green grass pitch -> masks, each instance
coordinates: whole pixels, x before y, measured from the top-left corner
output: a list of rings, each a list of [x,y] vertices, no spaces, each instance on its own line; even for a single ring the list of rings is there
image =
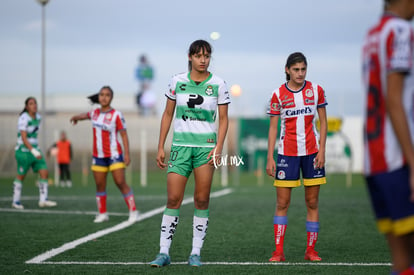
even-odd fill
[[[172,265],[159,269],[152,268],[147,264],[158,254],[161,214],[156,214],[123,229],[85,242],[36,264],[25,262],[39,255],[92,234],[118,225],[127,219],[127,209],[121,195],[110,179],[108,183],[108,209],[110,216],[109,222],[98,224],[92,223],[96,211],[95,188],[91,177],[86,184],[82,184],[81,175],[75,173],[73,188],[49,187],[49,198],[58,202],[58,207],[49,209],[37,208],[38,192],[33,174],[29,174],[23,184],[22,201],[25,211],[15,211],[11,210],[12,178],[0,178],[0,274],[276,274],[388,274],[390,269],[390,258],[384,237],[378,233],[362,175],[353,175],[352,187],[346,187],[344,175],[328,175],[328,184],[321,187],[320,200],[320,233],[316,248],[323,260],[321,263],[309,263],[303,259],[306,242],[304,191],[303,187],[294,189],[288,216],[289,221],[285,241],[286,262],[282,264],[269,264],[268,260],[274,248],[272,224],[275,204],[275,192],[271,178],[266,177],[263,185],[259,186],[253,173],[241,173],[239,185],[232,183],[227,187],[233,190],[230,194],[211,199],[209,228],[202,252],[202,261],[207,263],[199,268],[190,267],[185,264],[191,251],[193,203],[181,206],[180,221],[170,252]],[[140,213],[144,213],[164,206],[166,201],[166,172],[151,172],[148,176],[148,187],[140,187],[138,174],[132,174],[132,184]],[[186,198],[193,196],[194,184],[192,176],[187,184]],[[215,177],[212,191],[222,190],[218,172]]]

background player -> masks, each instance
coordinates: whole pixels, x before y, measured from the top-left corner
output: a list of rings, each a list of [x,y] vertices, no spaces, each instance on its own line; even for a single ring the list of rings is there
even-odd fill
[[[113,90],[108,86],[103,86],[99,93],[88,97],[92,103],[99,103],[100,107],[89,112],[73,116],[70,120],[74,125],[80,120],[91,119],[93,127],[93,159],[91,168],[93,172],[96,185],[96,199],[99,212],[94,221],[96,223],[100,223],[108,220],[109,218],[107,213],[106,204],[107,195],[106,190],[106,181],[108,172],[111,171],[115,183],[121,192],[128,207],[129,211],[129,222],[136,222],[138,215],[136,208],[134,195],[132,189],[126,184],[125,175],[125,167],[130,164],[129,144],[124,117],[121,112],[114,109],[110,105],[113,98]],[[125,154],[123,154],[121,146],[118,140],[118,132],[121,136]]]
[[[21,203],[21,197],[22,183],[29,169],[32,168],[34,172],[38,172],[40,177],[39,184],[39,207],[53,207],[57,205],[56,202],[48,200],[48,174],[47,165],[44,157],[38,146],[38,134],[41,123],[41,117],[37,112],[37,100],[33,97],[28,97],[25,101],[25,106],[18,119],[18,128],[17,143],[15,149],[15,156],[17,163],[17,175],[13,183],[13,198],[12,207],[18,209],[24,209],[24,207]]]
[[[194,199],[195,208],[193,220],[193,245],[188,262],[190,266],[201,266],[200,252],[206,235],[209,216],[209,205],[210,193],[214,169],[212,156],[221,154],[228,126],[228,105],[230,101],[229,94],[225,82],[220,78],[208,71],[212,50],[210,44],[203,40],[197,40],[191,44],[188,52],[189,72],[179,74],[173,77],[166,93],[167,103],[161,121],[157,158],[157,165],[162,169],[166,167],[164,145],[175,112],[173,144],[168,165],[167,185],[168,197],[167,206],[162,217],[160,240],[160,251],[155,260],[151,262],[151,266],[158,267],[170,264],[169,250],[179,219],[179,211],[184,195],[185,188],[189,175],[194,171],[195,184]],[[218,133],[217,135],[215,121],[217,109],[219,121]]]
[[[54,144],[52,146],[48,151],[48,156],[54,147],[57,151],[56,160],[58,164],[59,168],[60,186],[62,187],[66,186],[68,187],[72,187],[71,175],[70,170],[70,163],[73,158],[73,152],[71,142],[67,138],[66,131],[61,131],[60,135],[60,139]]]
[[[414,129],[414,119],[413,115],[414,105],[414,81],[413,62],[414,34],[411,23],[414,13],[414,0],[390,0],[385,2],[385,11],[379,22],[370,29],[365,40],[363,51],[363,77],[367,99],[364,135],[365,149],[365,156],[364,171],[379,231],[385,234],[390,249],[393,266],[393,274],[414,274],[414,149],[413,145]]]
[[[321,260],[314,248],[318,237],[319,227],[319,218],[318,205],[320,185],[326,183],[324,166],[325,160],[325,148],[327,132],[326,103],[324,90],[319,86],[306,80],[307,64],[306,58],[300,51],[289,55],[285,68],[287,82],[283,84],[277,89],[273,91],[268,112],[270,116],[270,122],[268,138],[268,147],[266,171],[268,175],[275,177],[274,186],[276,186],[277,199],[274,220],[274,233],[276,249],[269,261],[285,261],[283,246],[286,228],[288,222],[287,214],[290,203],[292,188],[300,185],[300,172],[301,170],[305,189],[305,198],[307,209],[306,225],[307,233],[307,246],[304,260],[317,261]],[[281,119],[281,128],[278,152],[277,167],[274,159],[274,151],[278,128],[277,130],[279,115]],[[315,124],[315,116],[317,112],[320,122],[320,139]]]

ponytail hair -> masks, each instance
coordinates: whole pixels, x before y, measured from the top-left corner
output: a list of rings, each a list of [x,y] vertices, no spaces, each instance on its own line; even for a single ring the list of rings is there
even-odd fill
[[[29,101],[33,99],[36,103],[37,102],[35,98],[36,97],[29,97],[27,98],[26,98],[25,102],[25,106],[23,110],[20,112],[19,116],[23,114],[25,112],[27,112],[27,108]]]
[[[87,97],[89,100],[91,104],[98,104],[99,102],[99,93],[98,93],[91,95]]]
[[[99,92],[95,94],[93,94],[87,97],[89,100],[91,104],[99,104],[99,96],[100,92]],[[99,90],[102,91],[104,89],[108,89],[110,91],[111,95],[111,100],[113,97],[113,93],[114,95],[112,88],[109,86],[104,86]]]

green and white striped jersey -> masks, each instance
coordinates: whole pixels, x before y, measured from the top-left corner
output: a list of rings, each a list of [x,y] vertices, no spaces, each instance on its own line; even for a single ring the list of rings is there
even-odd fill
[[[29,151],[27,147],[23,144],[23,141],[21,135],[21,131],[25,131],[27,133],[27,137],[29,142],[33,147],[38,148],[38,134],[40,126],[41,118],[41,117],[37,112],[36,114],[36,118],[32,118],[26,111],[19,116],[18,123],[17,143],[15,149],[15,151],[20,150],[24,152],[28,152]]]
[[[192,147],[215,147],[216,143],[216,126],[215,122],[217,113],[217,106],[223,104],[230,104],[230,96],[225,81],[218,77],[210,73],[209,77],[204,81],[198,84],[191,80],[190,73],[182,73],[174,76],[169,85],[169,89],[165,95],[170,99],[176,101],[176,105],[174,125],[173,145]]]

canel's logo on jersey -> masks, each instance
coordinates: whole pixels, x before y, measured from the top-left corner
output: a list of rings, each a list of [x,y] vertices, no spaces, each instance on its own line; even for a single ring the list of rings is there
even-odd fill
[[[92,124],[93,127],[99,128],[105,131],[111,131],[111,130],[110,126],[107,126],[107,125],[94,122]]]
[[[310,114],[312,113],[312,109],[310,107],[306,107],[302,109],[290,110],[289,109],[285,111],[286,116],[295,116],[305,114]]]
[[[209,96],[211,96],[213,93],[213,88],[210,84],[209,87],[208,85],[205,91],[205,93]]]

